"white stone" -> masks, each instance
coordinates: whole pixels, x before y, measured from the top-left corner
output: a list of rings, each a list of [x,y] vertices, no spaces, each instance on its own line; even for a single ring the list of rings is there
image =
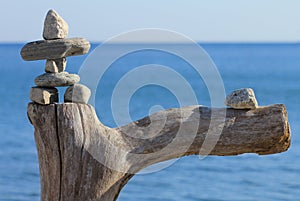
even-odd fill
[[[250,88],[243,88],[245,89],[241,89],[233,91],[233,92],[226,97],[225,103],[226,105],[236,109],[254,109],[258,107],[258,105],[257,101],[255,97],[254,91]]]
[[[64,101],[66,102],[83,103],[87,104],[91,95],[91,92],[89,88],[84,85],[80,84],[76,84],[74,85],[69,87],[66,91],[64,97]]]
[[[52,104],[53,103],[58,102],[58,90],[55,88],[48,88],[36,87],[32,87],[30,91],[30,98],[33,102],[44,105]]]
[[[66,38],[66,37],[68,34],[68,25],[65,21],[61,16],[59,16],[57,12],[53,10],[49,10],[46,16],[44,23],[43,38],[47,40],[57,39],[61,39]]]

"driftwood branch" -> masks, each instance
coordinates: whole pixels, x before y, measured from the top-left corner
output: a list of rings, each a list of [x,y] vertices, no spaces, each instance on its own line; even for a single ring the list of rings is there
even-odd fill
[[[41,179],[41,201],[80,201],[84,200],[95,201],[112,201],[116,200],[121,189],[136,172],[152,164],[186,155],[199,154],[209,136],[216,140],[216,144],[209,154],[222,156],[246,153],[269,154],[279,153],[288,150],[290,143],[290,132],[285,105],[275,105],[249,110],[218,109],[196,106],[162,111],[140,120],[115,129],[104,126],[98,119],[92,106],[84,104],[67,103],[44,106],[31,103],[28,107],[28,115],[34,127],[40,167]],[[212,122],[214,127],[220,125],[224,126],[219,135],[208,132]],[[225,116],[225,119],[217,117]],[[208,144],[214,142],[208,140]]]

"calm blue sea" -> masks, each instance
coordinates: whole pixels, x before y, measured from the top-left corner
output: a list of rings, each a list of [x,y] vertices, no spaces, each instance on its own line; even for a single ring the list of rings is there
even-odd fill
[[[122,191],[118,200],[123,201],[281,201],[293,201],[300,200],[300,83],[300,44],[202,44],[215,63],[223,79],[226,92],[245,87],[252,87],[255,92],[260,105],[268,105],[276,103],[284,103],[287,108],[292,134],[292,144],[290,149],[284,153],[266,156],[259,156],[252,154],[228,157],[207,157],[201,161],[198,156],[191,156],[182,158],[169,167],[155,173],[138,175],[134,176]],[[0,201],[38,201],[40,192],[38,163],[32,128],[27,118],[26,113],[30,87],[34,85],[33,81],[36,76],[43,73],[45,61],[23,62],[18,54],[23,44],[0,44],[0,161]],[[110,96],[114,85],[121,76],[133,67],[153,62],[168,66],[179,72],[188,80],[195,91],[200,104],[209,105],[210,101],[207,89],[198,82],[192,69],[188,68],[186,63],[167,54],[157,54],[157,52],[145,52],[130,55],[116,62],[107,74],[106,78],[101,82],[106,86],[97,91],[95,107],[101,121],[108,126],[115,126],[110,108]],[[133,119],[137,119],[147,115],[152,105],[160,105],[164,108],[177,107],[178,103],[176,96],[164,87],[154,86],[143,87],[135,93],[130,101],[130,112]],[[77,73],[86,56],[68,58],[67,71]]]

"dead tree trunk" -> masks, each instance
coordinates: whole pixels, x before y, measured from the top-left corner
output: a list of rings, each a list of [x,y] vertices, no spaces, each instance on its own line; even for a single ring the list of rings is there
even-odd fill
[[[92,106],[84,104],[69,103],[59,104],[53,104],[46,106],[30,103],[28,107],[28,115],[35,129],[35,138],[38,152],[41,180],[41,201],[115,201],[123,187],[136,172],[154,163],[187,155],[199,154],[200,148],[205,140],[211,119],[211,108],[196,106],[162,111],[150,116],[122,127],[114,129],[104,126],[98,119]],[[290,132],[285,105],[273,105],[252,110],[241,110],[227,109],[225,123],[219,139],[210,154],[224,156],[246,153],[271,154],[286,151],[290,144]],[[196,122],[196,133],[190,132],[189,127]],[[163,125],[158,132],[151,124]],[[223,113],[225,109],[216,109],[217,114]],[[189,115],[184,117],[183,113]]]

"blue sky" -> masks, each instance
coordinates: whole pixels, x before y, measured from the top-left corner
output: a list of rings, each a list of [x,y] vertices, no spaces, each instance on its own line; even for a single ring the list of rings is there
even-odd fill
[[[77,36],[84,37],[91,41],[103,41],[114,36],[134,29],[151,28],[159,28],[166,29],[178,32],[187,36],[194,40],[201,42],[300,42],[300,0],[147,0],[125,0],[121,1],[105,0],[86,1],[48,0],[1,0],[0,24],[1,28],[0,35],[0,42],[31,41],[37,39],[41,39],[43,23],[45,15],[50,8],[55,9],[68,23],[70,28],[69,33],[69,37],[73,37]]]

